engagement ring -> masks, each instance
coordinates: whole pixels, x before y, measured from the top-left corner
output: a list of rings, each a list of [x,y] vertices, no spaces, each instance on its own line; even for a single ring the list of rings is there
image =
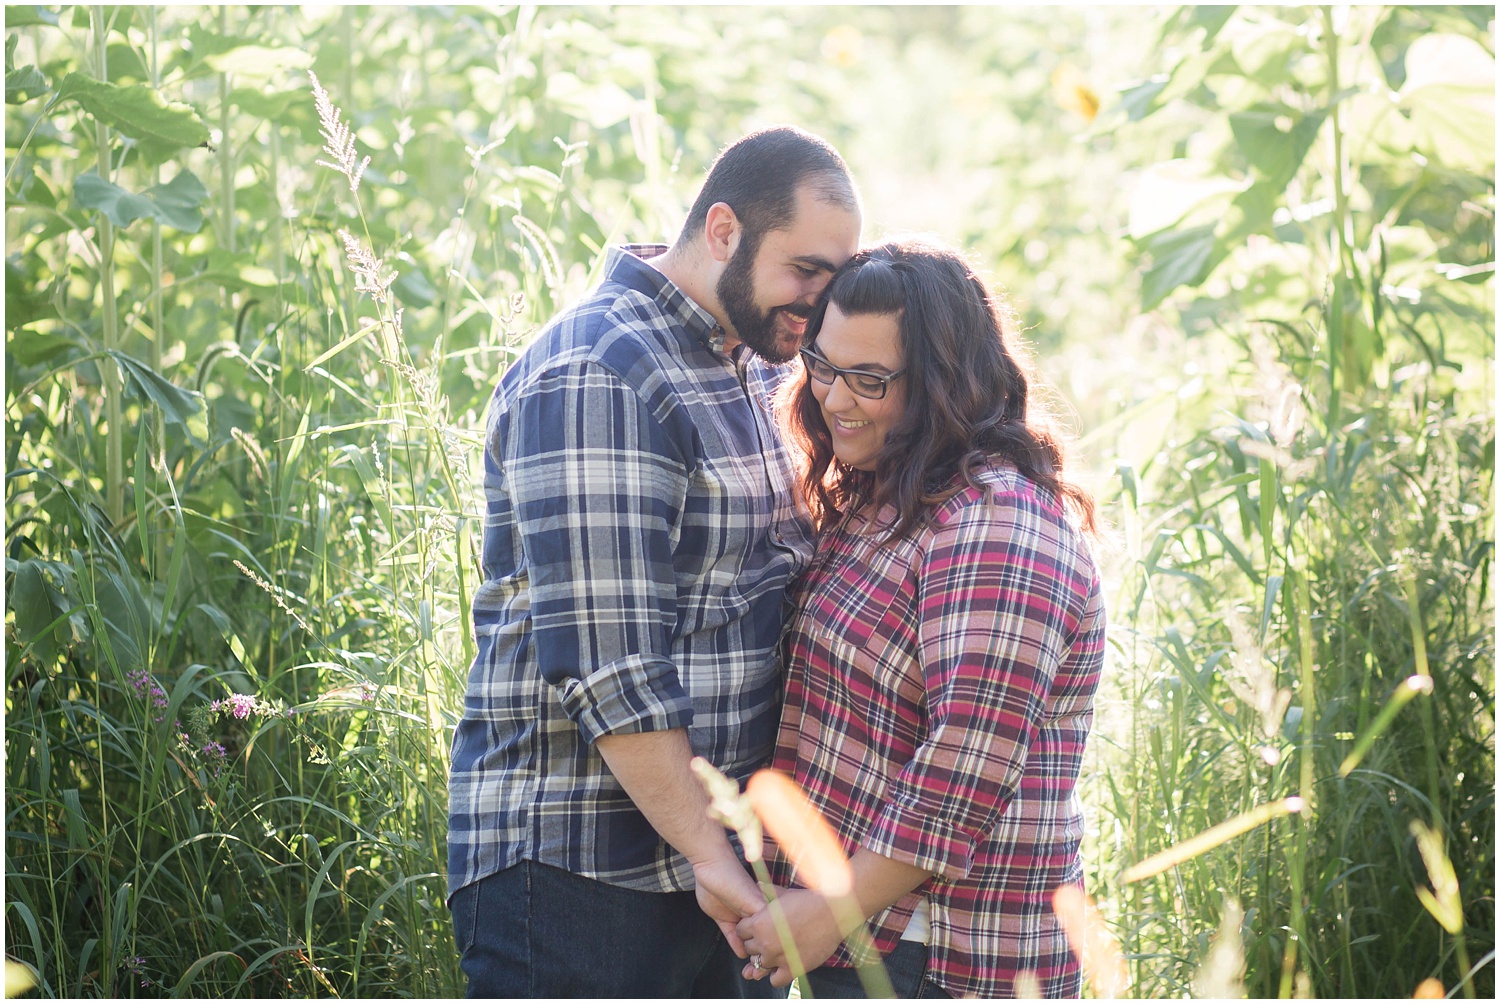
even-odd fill
[[[750,960],[754,969],[759,972],[768,972],[769,970],[761,964],[761,955],[752,955]]]

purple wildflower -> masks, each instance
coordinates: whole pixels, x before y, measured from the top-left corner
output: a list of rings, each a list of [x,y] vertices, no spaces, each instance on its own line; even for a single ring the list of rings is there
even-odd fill
[[[252,695],[233,694],[224,702],[224,706],[229,710],[236,719],[247,719],[255,709],[255,699]]]

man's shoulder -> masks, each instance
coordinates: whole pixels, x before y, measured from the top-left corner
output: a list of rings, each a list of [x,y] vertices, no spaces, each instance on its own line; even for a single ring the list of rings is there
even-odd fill
[[[669,320],[657,308],[648,294],[608,279],[549,321],[506,373],[501,385],[517,392],[547,372],[600,366],[625,380],[645,362],[659,369],[663,358],[673,353],[676,337]]]

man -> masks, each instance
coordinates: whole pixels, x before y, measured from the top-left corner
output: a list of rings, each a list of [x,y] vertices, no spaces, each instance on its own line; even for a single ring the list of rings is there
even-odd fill
[[[861,214],[847,167],[828,143],[798,130],[780,127],[751,134],[720,153],[674,246],[611,249],[600,287],[554,320],[500,380],[489,416],[485,476],[484,582],[473,598],[478,651],[454,743],[450,785],[450,904],[471,996],[765,996],[764,985],[742,980],[734,923],[765,904],[721,828],[706,817],[707,797],[688,767],[694,753],[740,778],[767,762],[775,738],[781,683],[777,654],[787,584],[812,554],[811,528],[792,502],[790,464],[774,428],[770,396],[801,343],[811,310],[830,277],[857,249]]]

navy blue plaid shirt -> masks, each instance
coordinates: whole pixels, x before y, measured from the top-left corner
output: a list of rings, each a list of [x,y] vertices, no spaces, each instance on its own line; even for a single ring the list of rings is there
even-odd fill
[[[678,891],[694,888],[688,862],[662,841],[606,767],[593,743],[600,735],[686,728],[694,752],[740,779],[770,760],[778,723],[782,681],[778,653],[788,583],[813,553],[813,527],[792,499],[793,468],[776,432],[770,397],[790,369],[765,363],[742,346],[731,359],[715,319],[643,260],[665,247],[611,248],[601,286],[553,321],[502,378],[491,403],[485,458],[484,581],[472,600],[478,648],[453,746],[450,779],[449,893],[526,858],[633,890]]]

